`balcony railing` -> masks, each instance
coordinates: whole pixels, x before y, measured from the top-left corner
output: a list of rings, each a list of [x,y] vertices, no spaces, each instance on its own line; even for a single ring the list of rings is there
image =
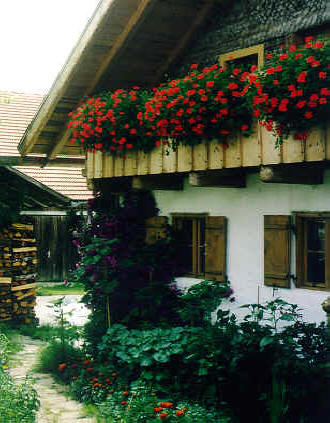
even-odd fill
[[[230,168],[253,167],[264,165],[271,165],[291,163],[316,162],[330,160],[330,124],[328,124],[326,130],[316,129],[312,131],[306,141],[287,139],[280,148],[275,149],[275,137],[262,127],[257,127],[251,136],[247,138],[238,135],[236,139],[231,140],[229,148],[223,149],[216,140],[195,146],[179,146],[178,150],[174,152],[165,146],[158,147],[149,153],[137,152],[128,152],[125,158],[115,157],[109,153],[98,152],[94,153],[87,153],[86,162],[86,175],[89,180],[93,179],[143,175],[166,174],[196,171],[215,170]]]

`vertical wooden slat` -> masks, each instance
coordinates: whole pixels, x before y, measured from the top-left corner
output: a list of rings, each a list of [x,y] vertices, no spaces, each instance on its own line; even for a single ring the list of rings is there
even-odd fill
[[[158,174],[162,173],[163,169],[163,155],[162,146],[161,146],[154,148],[150,153],[150,174]]]
[[[325,132],[319,128],[315,128],[315,129],[311,131],[307,139],[306,144],[306,161],[319,161],[324,160],[326,156],[325,151]]]
[[[108,153],[103,153],[103,157],[102,176],[105,178],[109,178],[114,176],[114,157],[112,154]]]
[[[238,135],[232,137],[229,143],[229,148],[226,149],[224,155],[225,156],[224,161],[224,167],[227,168],[234,168],[239,167],[242,165],[241,144],[241,138],[239,134],[236,134]]]
[[[141,151],[139,151],[138,154],[137,173],[139,175],[144,175],[149,173],[149,156],[148,154]]]
[[[100,151],[98,151],[94,153],[94,178],[102,178],[102,152]]]
[[[208,161],[208,151],[206,142],[203,143],[198,145],[197,145],[192,148],[193,164],[192,163],[193,169],[194,170],[205,170],[207,169]]]
[[[266,215],[264,217],[264,281],[265,285],[290,288],[290,241],[291,229],[290,224],[291,220],[291,216],[285,215],[272,216]]]
[[[226,281],[226,255],[227,233],[227,219],[223,216],[207,216],[205,220],[205,279],[214,279],[220,281]]]
[[[137,174],[137,152],[135,151],[130,151],[126,153],[126,157],[124,161],[124,175],[127,176],[133,176]]]
[[[281,163],[281,152],[280,148],[275,148],[275,144],[276,140],[275,136],[270,132],[269,132],[263,127],[259,127],[260,134],[262,146],[262,164],[277,164]]]
[[[192,148],[191,146],[179,145],[178,150],[178,164],[177,169],[180,172],[184,172],[192,170]]]
[[[289,163],[302,162],[304,159],[305,141],[301,140],[295,140],[291,135],[288,139],[283,142],[283,163]]]
[[[124,175],[124,161],[123,157],[117,156],[114,159],[114,175],[115,177],[119,177]]]
[[[208,169],[221,169],[223,166],[224,155],[224,151],[222,147],[218,142],[217,140],[213,140],[208,143]]]
[[[176,172],[177,168],[177,151],[173,151],[169,146],[165,145],[163,147],[163,158],[162,156],[163,164],[163,172],[166,173],[172,173]]]
[[[258,127],[257,123],[254,123],[252,129],[252,134],[248,137],[241,136],[242,152],[242,166],[259,166],[261,163],[261,145],[260,132],[258,131]]]
[[[86,175],[87,179],[93,179],[94,175],[94,167],[93,169],[94,163],[94,154],[90,152],[87,152],[86,159]]]

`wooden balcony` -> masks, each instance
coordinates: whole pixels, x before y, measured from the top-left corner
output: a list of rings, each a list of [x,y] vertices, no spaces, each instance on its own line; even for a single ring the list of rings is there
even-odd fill
[[[248,138],[238,136],[230,142],[229,148],[224,150],[216,141],[201,144],[193,147],[181,145],[175,153],[166,146],[159,147],[147,154],[142,152],[129,152],[125,158],[115,157],[109,153],[87,153],[86,164],[86,175],[88,180],[129,176],[165,174],[250,167],[257,167],[261,165],[272,165],[292,163],[318,162],[330,160],[330,123],[326,130],[316,129],[311,132],[306,142],[292,139],[286,140],[280,148],[276,149],[274,136],[263,128],[256,127],[253,134]]]

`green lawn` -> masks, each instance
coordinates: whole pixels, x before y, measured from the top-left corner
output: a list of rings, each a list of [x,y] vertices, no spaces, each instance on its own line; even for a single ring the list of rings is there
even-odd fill
[[[75,283],[65,287],[64,283],[59,284],[54,286],[47,286],[47,283],[39,283],[36,289],[37,293],[37,296],[63,295],[83,295],[84,293],[84,288],[82,284]]]

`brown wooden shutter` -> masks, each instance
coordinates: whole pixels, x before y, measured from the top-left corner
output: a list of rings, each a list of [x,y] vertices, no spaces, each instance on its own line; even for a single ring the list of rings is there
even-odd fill
[[[290,244],[291,228],[290,224],[291,220],[291,216],[283,215],[273,216],[264,216],[264,285],[290,288]]]
[[[227,221],[226,217],[220,216],[207,216],[205,220],[205,279],[214,279],[220,281],[226,281],[226,253],[227,231]]]
[[[161,216],[156,216],[146,220],[146,242],[147,244],[151,244],[155,242],[159,239],[164,238],[166,237],[166,233],[167,217]]]

